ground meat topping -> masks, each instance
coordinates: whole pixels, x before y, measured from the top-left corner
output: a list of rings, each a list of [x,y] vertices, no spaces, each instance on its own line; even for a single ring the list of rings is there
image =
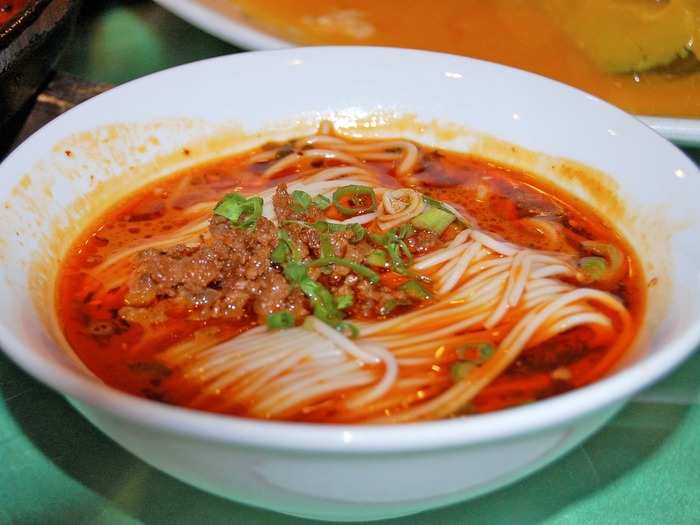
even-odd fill
[[[285,221],[292,220],[303,221],[313,223],[324,218],[322,210],[321,210],[313,204],[304,209],[299,206],[288,192],[286,184],[280,184],[277,189],[273,197],[273,206],[277,217],[281,224]]]
[[[211,237],[198,246],[190,247],[179,245],[167,250],[145,250],[139,254],[136,269],[129,284],[129,292],[125,299],[126,306],[139,307],[149,306],[162,298],[176,298],[192,309],[198,309],[197,318],[220,317],[239,319],[246,315],[251,307],[255,312],[266,313],[289,307],[299,311],[298,305],[286,305],[286,299],[291,295],[283,276],[270,264],[270,255],[277,242],[277,227],[270,221],[262,217],[254,230],[244,230],[234,227],[228,219],[216,215],[212,218],[209,230]],[[134,320],[134,312],[132,308],[122,314]]]
[[[439,236],[433,232],[428,230],[416,230],[411,236],[406,239],[406,243],[413,254],[420,255],[424,254],[437,248],[441,242]]]
[[[223,216],[213,214],[208,233],[197,246],[179,245],[164,250],[149,249],[139,253],[120,317],[129,322],[156,322],[163,319],[163,308],[178,308],[191,318],[201,320],[218,318],[236,320],[252,316],[263,322],[272,312],[289,311],[298,322],[313,311],[313,305],[297,283],[290,282],[285,276],[283,263],[272,261],[272,253],[280,242],[283,228],[294,247],[298,262],[306,263],[321,258],[324,242],[327,257],[330,250],[335,258],[363,265],[367,256],[381,248],[369,234],[358,237],[352,229],[334,228],[320,230],[313,225],[325,220],[322,210],[313,205],[301,209],[282,183],[273,196],[273,206],[280,227],[265,217],[260,217],[253,228],[242,228]],[[354,304],[346,311],[351,317],[374,318],[391,315],[398,308],[412,304],[411,297],[403,290],[368,281],[366,276],[356,274],[346,263],[306,267],[307,276],[327,288],[336,297],[351,296]],[[424,230],[415,230],[406,239],[406,245],[413,254],[423,254],[437,247],[441,241],[436,234]]]

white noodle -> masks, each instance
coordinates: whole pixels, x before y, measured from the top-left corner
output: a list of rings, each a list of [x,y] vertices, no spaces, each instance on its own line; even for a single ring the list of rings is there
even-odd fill
[[[393,354],[392,354],[380,346],[376,345],[371,345],[371,349],[373,353],[381,358],[385,368],[385,373],[382,379],[372,388],[348,400],[345,404],[351,409],[357,409],[378,399],[388,391],[394,384],[398,375],[398,365]],[[365,345],[366,348],[370,345]]]
[[[377,216],[376,212],[373,212],[361,215],[340,221],[332,219],[326,219],[326,222],[337,224],[366,224],[375,220]]]

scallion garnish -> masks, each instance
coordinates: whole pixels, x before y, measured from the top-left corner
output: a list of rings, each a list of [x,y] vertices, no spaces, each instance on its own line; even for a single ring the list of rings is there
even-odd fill
[[[398,300],[393,298],[385,301],[381,306],[379,310],[379,314],[383,316],[389,315],[392,312],[399,306],[408,306],[412,304],[411,301],[402,299]]]
[[[587,278],[591,280],[604,281],[612,281],[620,278],[625,268],[623,254],[621,250],[611,243],[587,240],[581,242],[582,248],[593,254],[604,258],[605,266],[604,268],[600,261],[596,261],[594,256],[584,257],[579,261],[579,267]]]
[[[387,260],[386,253],[381,250],[374,250],[365,257],[365,261],[368,265],[383,268],[387,266]]]
[[[452,365],[450,369],[450,373],[455,381],[459,381],[464,379],[470,374],[472,370],[482,365],[487,361],[492,358],[495,352],[495,348],[493,344],[489,342],[469,342],[457,349],[456,353],[459,360]]]
[[[309,267],[320,267],[333,264],[347,267],[353,271],[357,275],[365,278],[373,284],[377,284],[379,281],[379,275],[368,267],[350,260],[334,256],[330,256],[328,257],[322,257],[309,263]]]
[[[268,328],[273,329],[280,329],[289,328],[293,327],[295,323],[294,316],[290,312],[285,310],[286,311],[281,311],[272,313],[267,315],[266,320],[266,324]]]
[[[305,265],[301,263],[297,262],[290,262],[285,264],[283,270],[284,270],[284,274],[288,281],[292,284],[300,284],[302,280],[306,277],[308,277]]]
[[[324,221],[318,221],[312,224],[302,223],[305,225],[313,228],[320,233],[333,233],[349,231],[353,232],[353,236],[349,241],[353,243],[358,243],[364,238],[368,231],[361,225],[356,223],[350,224],[344,224],[332,223]],[[292,222],[291,220],[286,222]]]
[[[444,231],[456,218],[454,214],[439,208],[431,206],[426,206],[425,210],[417,216],[412,219],[411,223],[417,228],[430,231],[440,236]]]
[[[359,215],[373,211],[377,208],[377,202],[375,193],[371,187],[359,185],[348,185],[336,189],[333,195],[333,203],[336,209],[342,214],[348,217]]]
[[[335,328],[339,331],[347,334],[349,337],[354,338],[359,336],[359,330],[355,324],[345,321],[339,323]]]
[[[343,310],[353,305],[354,299],[352,294],[347,294],[345,295],[341,295],[336,298],[336,306],[339,310]]]
[[[290,253],[291,253],[286,243],[278,241],[278,243],[271,253],[270,259],[273,263],[282,264],[286,261]]]
[[[270,258],[273,263],[282,264],[289,260],[297,262],[301,261],[301,251],[299,247],[290,237],[287,231],[283,230],[278,230],[278,243],[272,252]]]
[[[454,381],[460,381],[466,378],[476,365],[470,362],[466,361],[458,361],[453,364],[450,368],[450,373]]]
[[[326,209],[330,206],[331,202],[328,198],[320,194],[313,198],[312,203],[317,207],[322,210]]]
[[[428,300],[432,298],[432,294],[418,283],[416,280],[410,280],[398,288],[405,292],[412,298],[419,301],[424,301]]]
[[[444,203],[440,201],[427,196],[423,194],[423,199],[428,205],[441,210],[449,213],[453,215],[457,221],[463,225],[463,226],[470,227],[470,224],[464,219],[460,216],[455,214],[454,210],[449,209]]]
[[[493,356],[495,349],[494,345],[489,342],[470,342],[464,344],[456,350],[457,355],[459,359],[470,362],[477,365],[481,365]]]
[[[384,247],[390,258],[391,266],[394,271],[403,275],[408,274],[408,266],[413,262],[413,257],[408,246],[404,240],[414,232],[413,228],[410,224],[406,223],[396,228],[393,228],[383,234],[378,234],[370,233],[371,240],[380,246]]]
[[[294,202],[295,206],[295,211],[305,211],[312,204],[312,200],[311,196],[307,193],[301,190],[294,190],[291,196]]]
[[[224,196],[214,209],[213,213],[227,218],[237,227],[247,229],[254,227],[258,219],[262,216],[263,200],[261,197],[254,197],[248,198],[238,193],[231,193]]]
[[[314,316],[333,327],[340,330],[343,317],[343,313],[338,307],[335,299],[331,292],[321,284],[314,280],[308,275],[306,265],[298,262],[291,262],[284,265],[284,274],[288,282],[293,286],[298,286],[311,302],[314,309]]]
[[[331,257],[336,256],[332,245],[330,241],[330,237],[328,233],[321,233],[319,237],[320,237],[320,254],[321,258]]]
[[[354,243],[358,243],[366,236],[367,230],[363,226],[359,224],[353,223],[354,224],[346,225],[346,229],[353,232],[353,238],[349,240]]]
[[[578,264],[579,269],[585,274],[587,280],[594,281],[600,280],[604,278],[608,271],[608,263],[603,257],[595,256],[587,256],[579,259]]]

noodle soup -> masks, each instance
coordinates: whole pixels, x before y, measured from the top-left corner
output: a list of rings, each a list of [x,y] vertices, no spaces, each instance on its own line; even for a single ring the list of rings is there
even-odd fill
[[[588,207],[531,176],[474,157],[425,147],[403,139],[359,141],[337,135],[328,121],[315,134],[203,164],[165,178],[124,199],[83,233],[64,260],[57,287],[58,314],[66,339],[85,364],[108,385],[139,396],[201,410],[248,417],[314,422],[407,422],[489,412],[543,399],[596,381],[615,365],[634,339],[644,308],[643,276],[634,254],[614,228]]]

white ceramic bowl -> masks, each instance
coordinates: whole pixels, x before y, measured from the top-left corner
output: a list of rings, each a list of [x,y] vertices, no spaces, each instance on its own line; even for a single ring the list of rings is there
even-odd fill
[[[109,436],[147,462],[198,487],[235,500],[299,516],[333,520],[367,520],[409,514],[471,498],[511,482],[554,460],[601,426],[633,394],[662,377],[691,354],[700,339],[700,205],[700,176],[695,166],[674,147],[633,118],[591,96],[537,76],[484,62],[426,52],[373,48],[307,48],[229,56],[178,67],[118,87],[75,108],[37,132],[1,165],[3,216],[0,226],[0,343],[7,354],[30,374],[67,396],[86,417]],[[615,373],[599,383],[552,399],[498,413],[437,422],[392,426],[325,426],[254,421],[195,412],[128,396],[106,387],[85,370],[65,346],[53,318],[53,282],[57,262],[72,236],[117,196],[175,168],[214,154],[245,148],[262,141],[311,131],[322,117],[329,117],[348,132],[387,136],[401,134],[429,143],[484,154],[539,173],[598,207],[601,213],[611,216],[637,248],[650,282],[649,345],[638,344]]]

